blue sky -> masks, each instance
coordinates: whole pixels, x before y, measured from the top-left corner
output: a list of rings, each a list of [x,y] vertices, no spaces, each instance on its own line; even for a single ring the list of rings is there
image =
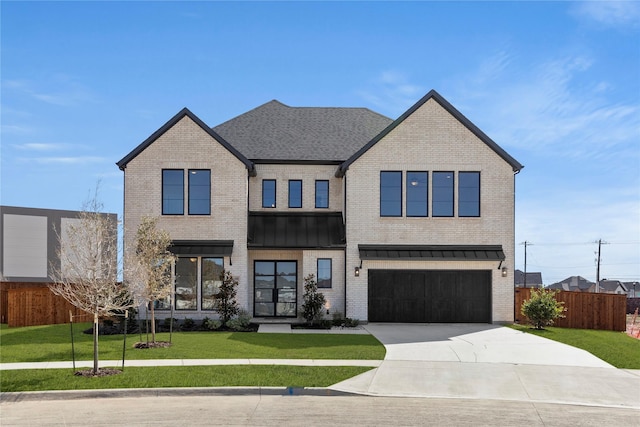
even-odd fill
[[[1,200],[2,205],[78,210],[100,180],[100,197],[107,211],[122,214],[123,176],[114,164],[185,106],[212,127],[274,98],[290,106],[333,106],[366,107],[395,119],[431,89],[436,90],[526,167],[517,177],[516,234],[516,268],[524,269],[524,240],[533,243],[527,247],[527,271],[541,271],[546,285],[576,274],[595,281],[595,240],[603,239],[601,278],[640,281],[640,2],[51,2],[1,2]]]

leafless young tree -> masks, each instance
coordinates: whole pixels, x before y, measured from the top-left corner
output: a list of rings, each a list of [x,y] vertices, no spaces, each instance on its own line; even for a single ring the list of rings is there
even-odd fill
[[[52,273],[55,282],[49,286],[54,294],[59,295],[78,308],[93,315],[93,343],[94,347],[93,374],[98,374],[98,325],[100,319],[113,316],[131,307],[133,303],[128,293],[118,281],[118,254],[117,221],[114,216],[101,213],[103,206],[98,200],[97,189],[92,199],[86,202],[76,219],[62,225],[61,229],[56,231],[59,244],[58,253],[60,264],[55,263],[51,265]]]
[[[172,285],[171,268],[177,257],[168,250],[171,240],[169,233],[164,230],[158,229],[157,225],[158,219],[153,217],[143,217],[136,234],[136,239],[126,256],[126,266],[125,279],[130,292],[138,302],[150,305],[152,342],[156,343],[155,316],[155,302],[164,300],[172,294]]]

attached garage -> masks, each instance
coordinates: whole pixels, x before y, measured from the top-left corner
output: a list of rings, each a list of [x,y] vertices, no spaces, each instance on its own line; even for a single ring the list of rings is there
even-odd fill
[[[368,319],[372,322],[437,323],[491,323],[491,271],[478,270],[460,271],[426,270],[369,270],[368,291]]]

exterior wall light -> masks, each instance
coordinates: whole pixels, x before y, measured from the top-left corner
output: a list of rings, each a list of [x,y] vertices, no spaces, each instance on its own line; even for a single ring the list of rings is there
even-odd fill
[[[355,269],[354,273],[355,277],[359,277],[360,275],[360,267],[355,267]]]
[[[503,277],[507,277],[507,267],[502,267],[501,272],[501,276]]]

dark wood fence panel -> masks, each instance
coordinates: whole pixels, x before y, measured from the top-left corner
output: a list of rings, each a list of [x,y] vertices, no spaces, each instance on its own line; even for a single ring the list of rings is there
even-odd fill
[[[16,288],[7,290],[7,312],[6,321],[9,327],[15,327],[45,325],[52,324],[69,323],[69,313],[72,312],[74,316],[81,316],[83,321],[87,321],[86,313],[76,308],[61,297],[55,295],[50,291],[48,287],[37,287],[33,288]]]
[[[568,310],[564,313],[565,318],[558,319],[554,322],[554,326],[569,328],[626,331],[626,295],[598,293],[589,293],[560,291],[556,299],[565,303],[564,307]],[[530,298],[530,288],[516,288],[515,295],[515,319],[522,324],[528,323],[528,319],[521,314],[521,308],[524,301]]]

